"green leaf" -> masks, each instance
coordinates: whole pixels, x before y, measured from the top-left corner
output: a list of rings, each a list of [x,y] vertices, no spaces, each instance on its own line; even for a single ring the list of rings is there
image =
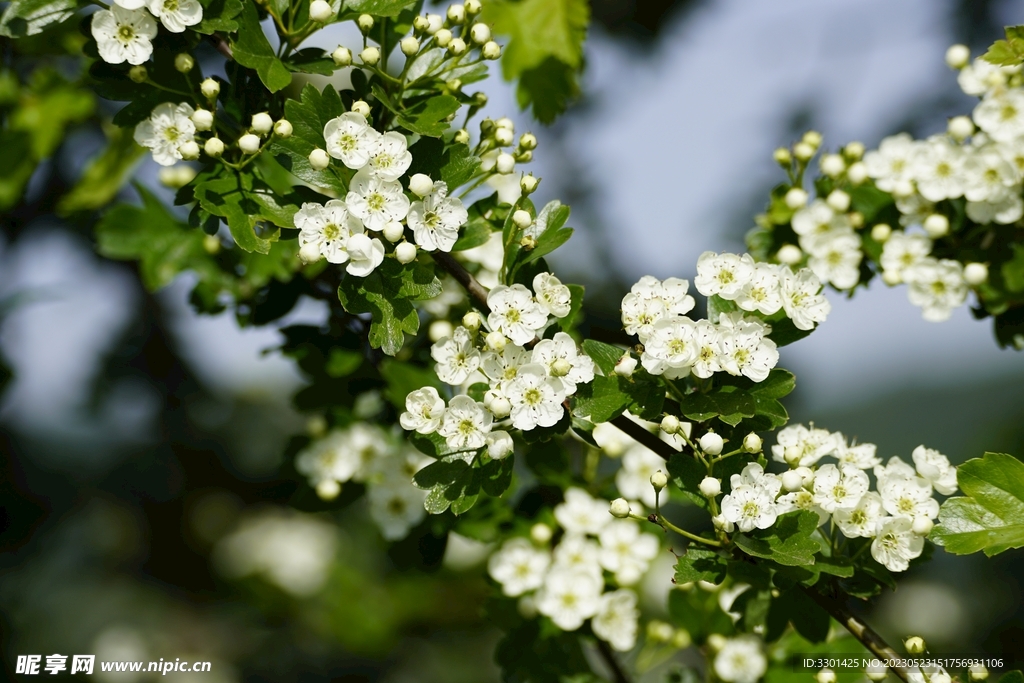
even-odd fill
[[[199,176],[194,187],[194,196],[204,209],[210,213],[225,219],[236,244],[245,251],[265,254],[269,253],[272,242],[277,240],[260,237],[256,234],[255,227],[260,218],[265,218],[269,201],[266,196],[269,190],[255,180],[250,173],[233,171],[225,169],[206,176]]]
[[[1013,26],[1005,28],[1006,40],[997,40],[981,58],[993,64],[1004,66],[1012,66],[1024,62],[1024,26]]]
[[[939,523],[932,531],[931,540],[953,554],[967,554],[982,551],[990,557],[1008,549],[1024,547],[1024,463],[1007,454],[985,453],[983,457],[969,460],[958,467],[957,476],[959,488],[966,495],[947,499],[940,508]]]
[[[567,241],[573,234],[572,228],[565,228],[564,226],[570,215],[570,208],[555,200],[545,205],[535,220],[534,228],[538,233],[536,237],[536,246],[522,257],[519,265],[524,265],[536,261],[556,249]]]
[[[305,48],[295,52],[283,62],[288,69],[292,71],[330,76],[338,68],[331,57],[326,51],[320,48]]]
[[[690,419],[701,422],[717,417],[724,422],[733,426],[737,425],[742,419],[752,417],[756,414],[757,408],[755,398],[748,392],[732,385],[720,385],[708,393],[694,392],[683,396],[679,402],[680,410],[684,416]]]
[[[765,639],[770,642],[779,637],[787,622],[792,624],[797,633],[813,643],[823,642],[827,638],[830,622],[829,615],[801,589],[797,587],[786,591],[772,600],[766,620],[767,628]]]
[[[686,552],[678,558],[675,571],[675,582],[679,584],[690,583],[698,581],[707,581],[717,585],[722,583],[726,577],[727,563],[726,559],[714,551],[706,550],[690,545]]]
[[[737,546],[749,555],[772,560],[783,565],[800,567],[814,564],[814,555],[820,551],[820,543],[811,536],[818,527],[818,515],[812,512],[802,511],[794,511],[780,516],[774,525],[764,530],[755,530],[746,534],[737,534],[734,539]]]
[[[447,119],[459,109],[460,103],[456,98],[450,95],[438,95],[429,99],[422,103],[398,113],[397,123],[411,132],[426,136],[435,137],[440,136],[451,126]],[[374,85],[374,93],[376,94],[379,86]]]
[[[582,348],[585,354],[589,356],[605,375],[609,376],[613,375],[614,367],[625,352],[624,350],[618,347],[591,339],[585,339],[582,344]]]
[[[389,384],[384,392],[385,397],[400,411],[404,411],[406,398],[410,392],[429,386],[440,389],[442,385],[432,367],[422,367],[406,362],[400,362],[389,358],[383,360],[380,364],[380,373]]]
[[[7,37],[18,38],[35,35],[43,31],[47,26],[64,21],[72,16],[77,8],[77,0],[12,0],[0,18],[0,35]]]
[[[293,124],[293,135],[283,140],[276,136],[272,139],[269,149],[278,163],[294,175],[316,187],[328,188],[343,197],[347,191],[351,172],[333,163],[322,171],[312,169],[307,158],[314,148],[325,148],[326,143],[322,133],[327,122],[343,113],[344,108],[336,89],[329,85],[319,92],[312,84],[308,84],[302,89],[299,100],[289,99],[285,101],[285,116]]]
[[[266,87],[273,93],[289,85],[292,79],[291,74],[275,53],[262,29],[254,2],[244,2],[242,11],[238,16],[238,28],[236,36],[232,43],[233,59],[242,65],[255,70]]]
[[[234,19],[243,11],[242,0],[200,0],[204,8],[202,21],[194,27],[197,32],[205,34],[211,34],[216,32],[233,33],[238,30],[238,22]]]
[[[361,14],[365,13],[377,17],[394,17],[401,13],[403,9],[416,4],[416,0],[345,0],[343,4],[343,11]]]
[[[466,225],[460,237],[453,246],[451,250],[453,252],[468,250],[484,244],[488,241],[494,232],[490,223],[481,219],[482,220],[471,221]]]
[[[1006,287],[1011,292],[1020,292],[1024,291],[1024,245],[1020,244],[1012,244],[1013,257],[1002,264],[1001,270]]]
[[[779,347],[785,346],[800,340],[812,333],[815,328],[808,330],[802,330],[796,327],[788,317],[782,317],[782,319],[771,321],[772,332],[767,336]]]
[[[576,323],[581,314],[585,293],[585,289],[582,285],[572,284],[566,285],[570,292],[570,309],[566,316],[558,320],[559,327],[564,331],[569,331]]]
[[[540,65],[522,72],[516,91],[517,102],[522,110],[532,107],[533,116],[542,123],[550,124],[567,109],[569,104],[578,98],[581,91],[576,69],[554,57],[549,57]]]
[[[33,157],[31,150],[31,138],[29,134],[22,131],[0,130],[0,210],[9,209],[19,201],[28,182],[37,166],[37,162]]]
[[[107,147],[89,162],[75,186],[66,194],[62,196],[56,207],[58,215],[65,216],[75,212],[97,210],[112,201],[130,176],[131,172],[144,154],[146,150],[135,143],[130,130],[115,128],[110,131]]]

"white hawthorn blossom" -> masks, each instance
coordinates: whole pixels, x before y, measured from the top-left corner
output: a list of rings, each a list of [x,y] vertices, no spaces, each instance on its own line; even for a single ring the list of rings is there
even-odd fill
[[[400,416],[400,423],[403,429],[424,434],[429,434],[437,431],[445,410],[445,402],[434,387],[426,387],[408,393],[405,401],[406,409]]]
[[[766,315],[771,315],[782,309],[781,287],[779,275],[779,267],[769,263],[756,263],[750,279],[740,290],[736,297],[735,302],[740,309],[751,312],[756,311]]]
[[[410,202],[398,182],[384,180],[362,170],[352,179],[346,201],[349,210],[355,217],[359,218],[367,229],[380,232],[388,223],[401,221],[406,218],[410,208]]]
[[[581,534],[567,534],[561,540],[554,550],[553,555],[552,571],[562,570],[577,573],[591,574],[598,579],[602,578],[601,567],[599,562],[600,548],[596,542]]]
[[[507,344],[501,352],[488,351],[483,354],[480,368],[491,381],[493,387],[505,388],[518,374],[521,367],[531,362],[531,352],[515,344]]]
[[[859,282],[860,276],[859,268],[863,255],[860,248],[861,240],[850,228],[830,231],[819,236],[813,245],[806,248],[810,256],[808,266],[821,281],[826,282],[841,290],[851,289]]]
[[[922,307],[923,319],[933,322],[940,322],[948,319],[952,315],[952,310],[964,304],[969,290],[963,276],[963,265],[958,261],[947,259],[937,260],[927,256],[903,271],[903,278],[909,285],[908,296],[912,304]]]
[[[375,147],[369,156],[369,168],[376,177],[386,181],[397,181],[408,169],[412,161],[412,156],[407,147],[407,141],[404,135],[395,131],[388,131],[377,137]]]
[[[723,498],[721,504],[722,516],[726,521],[734,524],[742,532],[748,532],[754,529],[766,529],[774,524],[778,516],[778,512],[772,495],[765,488],[745,484],[733,488],[731,492]]]
[[[359,277],[366,277],[378,266],[383,262],[385,251],[383,244],[380,239],[370,237],[361,232],[351,236],[346,244],[349,260],[345,271],[352,275]]]
[[[153,158],[158,164],[165,166],[173,165],[183,158],[180,149],[182,144],[194,141],[195,126],[191,118],[194,112],[193,108],[186,103],[175,105],[171,103],[161,103],[152,110],[150,117],[137,124],[134,131],[134,139],[138,144],[151,150]],[[101,10],[97,15],[105,11]]]
[[[902,184],[908,185],[913,178],[912,171],[912,161],[918,145],[907,132],[884,138],[878,149],[865,153],[864,162],[869,177],[873,178],[878,188],[886,192],[892,192]]]
[[[460,198],[447,196],[448,188],[444,182],[439,181],[434,183],[432,191],[420,201],[413,202],[408,213],[408,225],[412,228],[417,245],[428,251],[436,250],[450,252],[459,237],[459,229],[468,221],[468,213]]]
[[[661,319],[652,325],[650,334],[644,342],[644,351],[641,357],[642,366],[652,374],[664,375],[666,378],[673,379],[687,376],[698,359],[698,349],[695,338],[696,329],[693,321],[685,317]]]
[[[158,18],[166,29],[173,33],[182,33],[188,27],[198,24],[203,19],[203,6],[196,0],[148,0],[148,8],[153,15]]]
[[[854,507],[837,509],[833,514],[832,518],[846,537],[851,538],[863,537],[870,538],[875,536],[878,523],[885,515],[880,495],[872,490],[863,495]]]
[[[913,450],[912,457],[918,474],[925,479],[942,495],[951,495],[957,491],[957,472],[956,467],[952,466],[946,456],[936,450],[920,445]]]
[[[323,132],[326,143],[326,150],[330,156],[341,160],[346,167],[356,170],[364,168],[369,162],[371,155],[376,151],[380,134],[368,124],[364,116],[355,112],[347,112],[327,122]]]
[[[975,108],[973,114],[974,123],[993,139],[999,142],[1010,142],[1024,135],[1024,92],[1018,89],[1010,89],[987,94]]]
[[[564,412],[562,404],[565,398],[564,386],[560,380],[548,376],[543,366],[534,362],[521,367],[515,379],[510,382],[504,391],[511,405],[510,415],[514,427],[523,430],[530,430],[536,427],[551,427],[560,420]]]
[[[621,586],[631,586],[639,581],[659,552],[660,545],[656,536],[641,532],[637,522],[626,519],[617,519],[608,523],[599,534],[600,545],[599,560],[601,566],[615,575],[616,582]]]
[[[613,519],[609,513],[609,503],[603,500],[595,499],[582,488],[572,487],[565,491],[563,502],[555,506],[554,515],[560,526],[569,534],[599,534],[604,527]]]
[[[754,264],[752,257],[748,254],[739,255],[706,251],[698,258],[697,267],[697,275],[694,280],[694,285],[700,293],[706,296],[719,295],[724,299],[731,300],[737,297],[744,286],[753,274]]]
[[[474,347],[472,336],[466,328],[459,326],[454,331],[451,337],[443,338],[431,346],[431,357],[436,361],[435,372],[442,381],[451,385],[459,385],[466,381],[472,373],[480,367],[481,359],[481,353]]]
[[[775,342],[764,337],[765,326],[754,320],[738,322],[735,326],[719,326],[719,351],[718,361],[721,368],[730,374],[746,376],[756,382],[764,381],[778,362],[779,356]]]
[[[810,269],[804,268],[795,273],[784,270],[780,279],[784,311],[798,330],[813,330],[816,324],[824,322],[831,310],[831,305],[821,292],[822,286],[817,276]]]
[[[723,370],[720,363],[721,349],[721,337],[718,327],[706,320],[699,320],[694,323],[693,330],[693,343],[695,350],[695,358],[690,370],[696,377],[705,379],[711,377],[714,373]]]
[[[911,477],[889,477],[878,482],[878,490],[881,496],[884,509],[891,515],[906,517],[912,520],[919,517],[937,518],[939,510],[939,504],[932,496],[932,485],[925,479],[916,475]]]
[[[917,146],[912,161],[912,170],[918,191],[928,201],[935,202],[960,196],[963,192],[963,152],[959,147],[953,144],[944,136],[935,136]]]
[[[890,517],[880,520],[875,537],[871,544],[871,554],[874,559],[891,571],[901,572],[909,568],[909,561],[921,555],[924,544],[924,538],[912,532],[912,519],[905,517]]]
[[[542,340],[536,344],[532,352],[532,362],[539,364],[545,368],[550,376],[558,379],[563,384],[563,393],[570,395],[576,392],[577,384],[587,383],[594,379],[594,363],[591,358],[578,352],[575,340],[565,332],[557,332],[552,339]]]
[[[426,515],[424,504],[427,492],[412,486],[408,481],[400,482],[393,479],[386,479],[382,482],[368,487],[367,494],[370,515],[386,541],[396,541],[405,537],[413,527],[422,522]]]
[[[525,538],[515,538],[504,543],[502,547],[489,558],[488,569],[490,576],[502,586],[503,593],[510,597],[516,597],[542,586],[551,560],[550,552],[535,547]]]
[[[304,203],[294,217],[294,225],[300,231],[298,239],[301,247],[311,243],[328,262],[338,264],[349,261],[348,242],[352,236],[363,232],[363,227],[359,220],[350,214],[345,203],[340,200],[330,200],[326,204]]]
[[[928,257],[932,247],[932,242],[927,236],[920,234],[909,234],[896,230],[885,242],[880,260],[884,272],[893,273],[902,279],[905,271]]]
[[[491,311],[488,316],[487,321],[491,329],[500,332],[517,344],[523,345],[533,340],[537,332],[547,324],[547,315],[537,303],[528,289],[519,283],[511,286],[498,285],[490,290],[487,297],[487,302]]]
[[[533,288],[536,300],[540,307],[548,314],[558,318],[565,318],[571,311],[571,293],[568,287],[561,283],[560,279],[549,273],[538,273],[533,279]]]
[[[715,672],[719,678],[727,683],[755,683],[767,672],[768,662],[759,639],[752,635],[744,635],[728,639],[715,656],[713,666]]]
[[[492,414],[480,403],[465,395],[460,395],[455,397],[450,401],[437,431],[441,436],[445,437],[448,447],[457,450],[468,450],[481,448],[486,445],[486,434],[490,432],[493,419]]]
[[[639,613],[636,594],[629,590],[619,590],[608,592],[601,595],[597,614],[592,618],[591,623],[595,635],[610,644],[613,649],[624,652],[631,650],[636,642]]]
[[[537,610],[548,617],[563,631],[573,631],[581,627],[585,620],[597,614],[601,604],[600,598],[604,582],[590,573],[567,570],[549,572],[537,596]]]
[[[855,507],[863,495],[867,493],[870,486],[869,478],[865,472],[850,465],[837,466],[832,464],[827,464],[817,469],[814,481],[814,499],[816,504],[829,513],[833,513],[837,510]]]
[[[797,424],[788,426],[779,431],[776,436],[777,444],[772,446],[772,456],[775,461],[789,464],[793,467],[810,467],[814,465],[824,456],[833,454],[837,448],[835,436],[827,430]]]
[[[650,482],[651,475],[660,470],[665,471],[666,467],[665,460],[645,446],[635,442],[622,456],[622,466],[616,473],[615,479],[616,487],[621,495],[629,500],[639,500],[648,507],[653,508],[656,502],[656,493]]]
[[[140,65],[147,61],[153,52],[152,40],[157,34],[157,24],[151,15],[139,6],[132,8],[127,8],[121,5],[112,5],[109,10],[99,10],[92,15],[90,27],[93,38],[97,41],[97,47],[100,57],[106,62],[112,64],[128,63],[132,65]]]

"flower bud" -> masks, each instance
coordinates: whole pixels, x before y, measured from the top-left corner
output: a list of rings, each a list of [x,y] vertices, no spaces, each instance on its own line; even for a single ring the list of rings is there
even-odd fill
[[[525,251],[530,251],[536,248],[537,242],[536,238],[531,235],[524,235],[520,241],[520,245]]]
[[[534,192],[537,188],[540,181],[531,174],[522,175],[520,182],[520,187],[524,195],[528,195]]]
[[[363,100],[355,100],[350,109],[352,112],[357,113],[361,115],[366,118],[369,118],[371,110],[369,105]]]
[[[788,470],[782,474],[781,478],[782,484],[786,491],[792,492],[803,488],[803,478],[800,472],[793,470]]]
[[[667,486],[668,482],[667,475],[661,470],[657,470],[650,476],[650,482],[654,489],[659,492]]]
[[[214,137],[207,140],[204,145],[204,151],[208,156],[216,158],[222,155],[225,147],[223,142],[218,137]]]
[[[366,65],[373,66],[379,62],[381,56],[380,49],[374,46],[369,46],[360,52],[359,56],[361,61]]]
[[[283,139],[289,138],[293,132],[293,125],[286,119],[283,118],[276,121],[273,128],[275,135]]]
[[[849,167],[847,171],[847,178],[853,185],[860,185],[868,178],[867,171],[865,164],[861,162],[856,162]]]
[[[357,24],[361,32],[365,34],[369,32],[374,27],[374,18],[368,14],[361,14],[357,19]]]
[[[519,144],[519,148],[525,150],[530,151],[536,149],[537,145],[537,138],[531,133],[525,133],[520,136]]]
[[[789,149],[782,147],[775,149],[773,156],[774,160],[779,164],[787,168],[792,162],[792,155]]]
[[[436,35],[437,32],[442,29],[444,23],[444,19],[441,15],[434,13],[429,13],[425,15],[427,23],[427,27],[424,31],[429,35]]]
[[[907,198],[913,196],[915,191],[913,183],[909,180],[905,179],[900,179],[894,183],[892,193],[895,198]]]
[[[545,545],[551,540],[553,533],[551,527],[543,523],[536,523],[531,528],[530,532],[531,540],[538,545]]]
[[[724,441],[721,436],[713,432],[709,432],[700,437],[699,444],[702,450],[706,455],[716,456],[720,454],[724,447]]]
[[[313,0],[309,7],[309,16],[312,21],[323,23],[330,21],[334,18],[335,14],[330,4],[324,0]]]
[[[267,112],[261,112],[252,116],[251,121],[251,129],[255,132],[261,135],[268,133],[272,130],[274,122]]]
[[[451,337],[454,332],[454,327],[448,320],[435,320],[430,325],[428,329],[428,337],[432,342],[436,342],[446,337]]]
[[[239,147],[244,154],[256,154],[260,148],[260,138],[256,135],[250,133],[241,136],[238,141]]]
[[[455,36],[449,43],[447,48],[449,53],[454,56],[459,56],[465,53],[468,48],[464,40]]]
[[[727,533],[732,533],[735,529],[735,524],[727,520],[720,514],[712,517],[712,521],[715,528]]]
[[[948,234],[949,230],[949,221],[947,217],[941,214],[931,214],[923,221],[923,227],[928,236],[934,239],[940,238]]]
[[[475,332],[480,329],[482,322],[482,317],[477,311],[471,310],[464,315],[462,319],[462,326],[469,330],[471,332]]]
[[[495,167],[498,173],[504,175],[512,173],[515,167],[515,158],[510,154],[503,152],[498,155],[496,160]]]
[[[812,158],[816,152],[815,147],[804,142],[800,142],[793,146],[793,153],[799,161],[806,161]]]
[[[206,234],[203,238],[203,248],[208,254],[215,255],[220,251],[221,247],[220,239],[215,235]]]
[[[497,395],[490,403],[487,407],[495,417],[501,419],[508,416],[511,411],[511,404],[508,398],[502,395]]]
[[[453,38],[452,33],[450,30],[443,28],[437,31],[434,35],[434,39],[437,45],[442,48],[447,47]]]
[[[312,263],[320,260],[321,254],[317,246],[311,243],[307,243],[300,248],[299,255],[300,259],[305,263]]]
[[[986,667],[980,664],[969,666],[968,674],[970,681],[984,681],[989,677],[989,673]]]
[[[504,349],[507,344],[508,340],[501,332],[494,330],[487,334],[486,339],[486,344],[490,349],[500,353]]]
[[[925,652],[926,648],[925,640],[918,636],[914,636],[907,639],[904,644],[906,649],[909,654],[920,654]]]
[[[455,24],[460,24],[465,21],[466,13],[464,6],[461,4],[454,4],[449,6],[446,15],[449,21]]]
[[[567,360],[563,358],[559,358],[552,363],[550,367],[550,375],[556,377],[566,377],[572,370],[572,364]]]
[[[466,0],[464,6],[467,16],[474,16],[480,13],[482,9],[482,6],[480,0]]]
[[[681,423],[678,417],[671,415],[666,415],[662,420],[660,424],[660,429],[667,434],[672,435],[678,433],[681,428]]]
[[[396,260],[402,264],[407,264],[415,260],[417,255],[417,249],[416,245],[408,242],[402,242],[396,246],[395,251]]]
[[[533,218],[530,213],[521,209],[517,209],[512,216],[512,220],[515,226],[521,229],[524,229],[530,226],[533,222]]]
[[[716,498],[721,492],[721,481],[718,479],[710,476],[705,478],[700,482],[699,487],[700,493],[707,498]]]
[[[195,64],[194,58],[189,53],[180,53],[174,57],[174,66],[176,70],[182,73],[188,73],[194,68]]]
[[[865,672],[868,679],[872,681],[883,681],[888,675],[888,668],[880,662],[872,662],[866,667]]]
[[[330,164],[330,158],[326,151],[317,147],[308,155],[308,160],[313,170],[320,171],[326,169]]]
[[[836,683],[837,679],[835,672],[831,669],[827,668],[822,668],[815,676],[816,683]]]
[[[822,173],[831,178],[835,178],[842,174],[846,169],[846,164],[842,157],[838,154],[825,154],[820,161],[820,166]]]
[[[335,499],[340,494],[341,486],[339,482],[333,479],[325,479],[316,484],[316,491],[317,495],[321,500],[328,501]]]
[[[988,278],[988,266],[983,263],[969,263],[964,266],[964,278],[967,284],[971,286],[977,286],[986,282]]]
[[[479,45],[483,45],[489,42],[491,38],[491,31],[488,25],[481,23],[475,23],[470,30],[470,37],[473,42]]]
[[[183,159],[188,160],[193,160],[198,159],[200,152],[200,148],[196,142],[190,140],[179,145],[178,149],[181,154]]]
[[[403,54],[410,56],[416,55],[420,48],[420,42],[415,36],[407,36],[400,41],[400,48]]]
[[[921,536],[927,536],[931,531],[934,525],[933,521],[929,518],[924,516],[918,516],[913,520],[912,527],[913,534],[914,533]]]
[[[506,116],[500,118],[495,121],[495,125],[499,128],[505,128],[514,131],[514,123],[511,118]]]
[[[131,68],[128,73],[130,79],[136,83],[144,83],[148,78],[148,72],[145,66],[141,65],[138,65]]]
[[[197,131],[207,131],[212,128],[214,121],[214,117],[212,111],[200,108],[195,110],[191,118]]]
[[[409,181],[409,190],[416,195],[420,197],[424,197],[431,193],[433,189],[433,182],[430,177],[422,173],[417,173],[412,175]]]
[[[785,244],[779,250],[776,255],[779,262],[788,265],[794,265],[800,262],[803,257],[803,253],[797,245]]]
[[[762,440],[755,432],[749,432],[744,438],[742,444],[744,451],[748,453],[757,453],[762,451]]]
[[[885,270],[882,275],[882,279],[884,283],[890,286],[898,285],[902,283],[902,276],[900,272],[896,270]]]
[[[611,515],[617,518],[622,519],[628,518],[630,514],[630,507],[628,502],[622,498],[618,498],[611,502],[609,511]]]
[[[840,190],[835,190],[830,193],[826,199],[827,204],[836,211],[840,212],[844,212],[849,209],[851,198],[847,193]]]
[[[892,230],[888,224],[881,223],[872,227],[870,234],[872,239],[883,244],[891,236]]]
[[[637,361],[631,354],[627,352],[618,360],[613,370],[614,373],[619,376],[628,377],[632,376],[637,366]]]
[[[672,639],[675,633],[675,629],[669,623],[658,620],[651,620],[647,626],[647,640],[657,643],[667,643]]]
[[[210,100],[214,99],[219,95],[220,89],[219,82],[211,78],[206,78],[200,85],[200,89],[203,96]]]
[[[960,70],[967,66],[970,60],[970,50],[966,45],[956,44],[947,49],[945,56],[945,60],[948,66],[953,69]]]
[[[332,54],[332,58],[337,66],[344,67],[351,65],[352,61],[352,53],[347,47],[339,46]]]
[[[808,193],[801,188],[795,187],[789,190],[784,197],[784,200],[787,206],[792,209],[799,209],[806,205],[808,200]]]
[[[819,132],[811,130],[806,132],[802,137],[802,142],[811,146],[817,149],[821,144],[823,139],[821,134]]]
[[[481,49],[481,56],[487,60],[496,60],[500,58],[501,54],[501,47],[496,41],[489,41],[483,45]]]
[[[470,135],[466,129],[460,129],[454,134],[453,141],[458,144],[469,144],[470,140]]]
[[[494,132],[494,141],[500,146],[507,146],[512,144],[514,138],[514,134],[511,130],[504,128],[497,128]]]
[[[680,628],[675,630],[671,642],[672,646],[679,650],[688,648],[692,643],[692,638],[689,632],[685,629]]]
[[[856,161],[861,159],[865,152],[865,147],[863,143],[856,141],[848,143],[843,149],[843,154],[847,159]]]

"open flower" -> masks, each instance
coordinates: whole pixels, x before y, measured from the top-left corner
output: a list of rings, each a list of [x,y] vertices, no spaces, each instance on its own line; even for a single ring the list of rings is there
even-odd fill
[[[538,427],[551,427],[560,420],[564,412],[562,404],[565,396],[563,384],[557,379],[548,376],[542,365],[531,363],[521,367],[515,379],[509,383],[505,391],[506,396],[511,404],[511,418],[514,427],[525,431]]]
[[[294,217],[295,227],[299,229],[299,242],[301,246],[313,245],[328,262],[338,264],[349,261],[348,243],[352,235],[363,233],[363,227],[359,220],[352,216],[344,202],[340,200],[330,200],[326,204],[304,203]]]
[[[153,51],[152,40],[157,34],[157,25],[152,16],[142,8],[128,9],[120,5],[112,5],[109,10],[99,10],[92,15],[90,27],[100,56],[106,63],[119,64],[126,62],[133,65],[139,65],[148,60]]]
[[[381,231],[388,223],[401,221],[406,218],[410,207],[410,202],[398,182],[384,180],[364,171],[360,171],[352,180],[346,202],[350,212],[362,221],[367,230]]]
[[[376,150],[380,134],[368,124],[364,116],[356,112],[347,112],[327,122],[323,132],[326,144],[326,150],[330,156],[341,160],[349,169],[360,170],[368,164],[371,156]]]
[[[172,165],[183,158],[180,148],[183,143],[194,142],[195,126],[191,118],[194,112],[193,108],[186,103],[175,105],[171,103],[161,103],[152,110],[150,117],[139,123],[134,130],[134,139],[138,144],[151,150],[154,160],[159,164],[166,166]]]
[[[188,27],[198,24],[203,19],[203,6],[196,0],[148,0],[148,6],[151,13],[158,18],[166,29],[173,33],[182,33]]]
[[[453,398],[445,412],[438,430],[440,435],[445,437],[447,445],[452,449],[461,450],[468,450],[480,448],[486,446],[486,434],[490,432],[493,419],[492,414],[480,403],[468,396],[461,395]]]
[[[439,181],[434,183],[432,191],[420,201],[412,203],[408,215],[408,224],[413,230],[416,243],[423,249],[450,252],[458,239],[459,229],[468,221],[468,213],[459,198],[447,196],[447,184]]]

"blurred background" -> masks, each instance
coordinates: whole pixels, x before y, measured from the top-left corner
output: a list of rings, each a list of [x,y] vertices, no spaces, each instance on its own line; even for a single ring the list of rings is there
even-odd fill
[[[32,177],[28,201],[0,219],[0,459],[0,620],[4,670],[12,672],[17,653],[95,653],[98,659],[200,659],[214,662],[204,681],[492,681],[499,677],[490,657],[499,634],[480,628],[479,615],[486,592],[480,564],[484,550],[470,543],[438,544],[427,530],[389,551],[358,505],[346,508],[342,528],[308,512],[323,509],[282,456],[306,421],[289,407],[303,380],[291,361],[264,351],[281,343],[280,325],[322,321],[326,311],[306,302],[274,326],[239,330],[232,315],[197,317],[186,302],[191,284],[183,278],[155,296],[144,292],[134,266],[102,260],[93,252],[89,225],[63,221],[51,213],[52,198],[68,187],[103,140],[98,127],[76,129],[57,154]],[[513,91],[499,80],[487,83],[489,116],[509,115],[541,140],[532,172],[544,178],[538,200],[559,198],[573,207],[573,242],[551,259],[560,278],[588,286],[587,315],[595,327],[616,328],[619,298],[640,275],[692,277],[697,256],[704,250],[737,250],[781,173],[771,161],[772,150],[814,127],[832,150],[853,139],[874,147],[883,136],[906,129],[918,137],[944,130],[946,118],[972,108],[942,58],[950,43],[965,42],[978,55],[1010,24],[1024,23],[1024,2],[985,0],[780,0],[765,4],[733,0],[594,0],[583,99],[552,128],[541,129],[516,111]],[[794,418],[878,444],[880,456],[903,455],[922,442],[960,462],[990,449],[1024,455],[1024,354],[997,349],[989,324],[960,309],[947,324],[925,323],[905,293],[876,283],[850,301],[831,294],[833,313],[818,333],[784,350],[781,364],[796,372],[799,386],[789,403]],[[936,652],[1024,652],[1023,566],[1019,550],[994,558],[953,558],[938,550],[933,563],[906,576],[899,592],[880,599],[873,618],[887,636],[923,635]],[[137,176],[157,188],[155,164],[146,161]],[[668,587],[664,574],[648,588],[653,605]]]

